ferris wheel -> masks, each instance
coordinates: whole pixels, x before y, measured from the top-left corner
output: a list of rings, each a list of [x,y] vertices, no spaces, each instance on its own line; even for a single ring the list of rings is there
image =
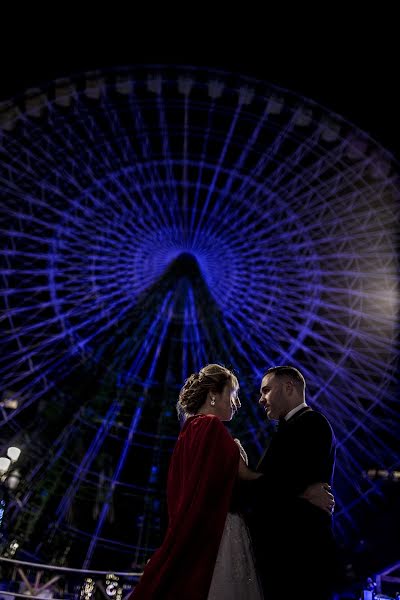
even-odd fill
[[[269,432],[257,404],[259,382],[267,367],[281,363],[297,365],[305,375],[310,403],[329,417],[338,441],[336,526],[343,535],[353,524],[355,510],[375,496],[376,482],[359,482],[364,468],[396,465],[399,416],[396,408],[398,273],[396,250],[399,167],[393,157],[366,133],[317,103],[265,82],[212,69],[163,65],[113,69],[75,75],[34,88],[0,105],[0,218],[3,246],[1,303],[3,314],[1,377],[3,445],[18,439],[24,426],[37,450],[29,490],[14,514],[14,528],[30,552],[51,555],[58,544],[65,554],[70,539],[81,565],[106,564],[111,551],[121,561],[143,564],[161,536],[164,476],[178,428],[173,407],[184,378],[208,362],[220,362],[236,370],[241,384],[242,410],[232,428],[255,458]],[[38,518],[25,536],[30,509],[37,507]]]

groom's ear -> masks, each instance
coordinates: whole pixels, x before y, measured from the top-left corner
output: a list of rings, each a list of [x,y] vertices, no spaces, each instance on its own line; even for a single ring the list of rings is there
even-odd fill
[[[295,388],[295,387],[292,381],[291,380],[287,380],[285,384],[285,388],[287,393],[290,395],[294,392]]]

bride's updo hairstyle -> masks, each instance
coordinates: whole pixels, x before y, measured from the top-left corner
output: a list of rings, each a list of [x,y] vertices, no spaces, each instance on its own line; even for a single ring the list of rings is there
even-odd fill
[[[227,384],[230,384],[232,388],[239,388],[237,377],[229,369],[217,364],[208,364],[197,373],[190,375],[186,380],[180,392],[177,407],[178,416],[184,419],[197,413],[204,404],[209,392],[221,393]]]

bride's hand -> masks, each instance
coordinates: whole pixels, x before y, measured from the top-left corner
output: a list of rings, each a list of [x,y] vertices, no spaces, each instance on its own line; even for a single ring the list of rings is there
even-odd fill
[[[329,515],[333,515],[335,504],[335,500],[333,494],[330,492],[331,488],[327,483],[318,482],[307,487],[303,494],[300,495],[300,496],[314,505],[328,513]]]
[[[262,473],[258,473],[254,471],[251,470],[244,461],[242,457],[240,457],[239,460],[238,471],[238,475],[239,479],[247,481],[255,480],[260,478],[263,477]]]
[[[235,443],[238,445],[240,453],[241,458],[242,458],[246,465],[248,465],[248,458],[247,454],[244,449],[239,439],[235,438],[234,439]]]
[[[240,456],[238,468],[238,473],[239,479],[248,481],[258,479],[263,475],[260,473],[258,473],[248,468],[248,458],[246,453],[238,438],[234,438],[235,443],[239,446]]]

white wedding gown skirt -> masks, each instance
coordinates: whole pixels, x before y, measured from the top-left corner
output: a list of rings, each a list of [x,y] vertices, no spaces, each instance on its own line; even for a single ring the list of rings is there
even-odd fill
[[[256,573],[250,537],[247,527],[242,517],[235,513],[228,513],[223,532],[207,600],[263,600],[262,590]]]

